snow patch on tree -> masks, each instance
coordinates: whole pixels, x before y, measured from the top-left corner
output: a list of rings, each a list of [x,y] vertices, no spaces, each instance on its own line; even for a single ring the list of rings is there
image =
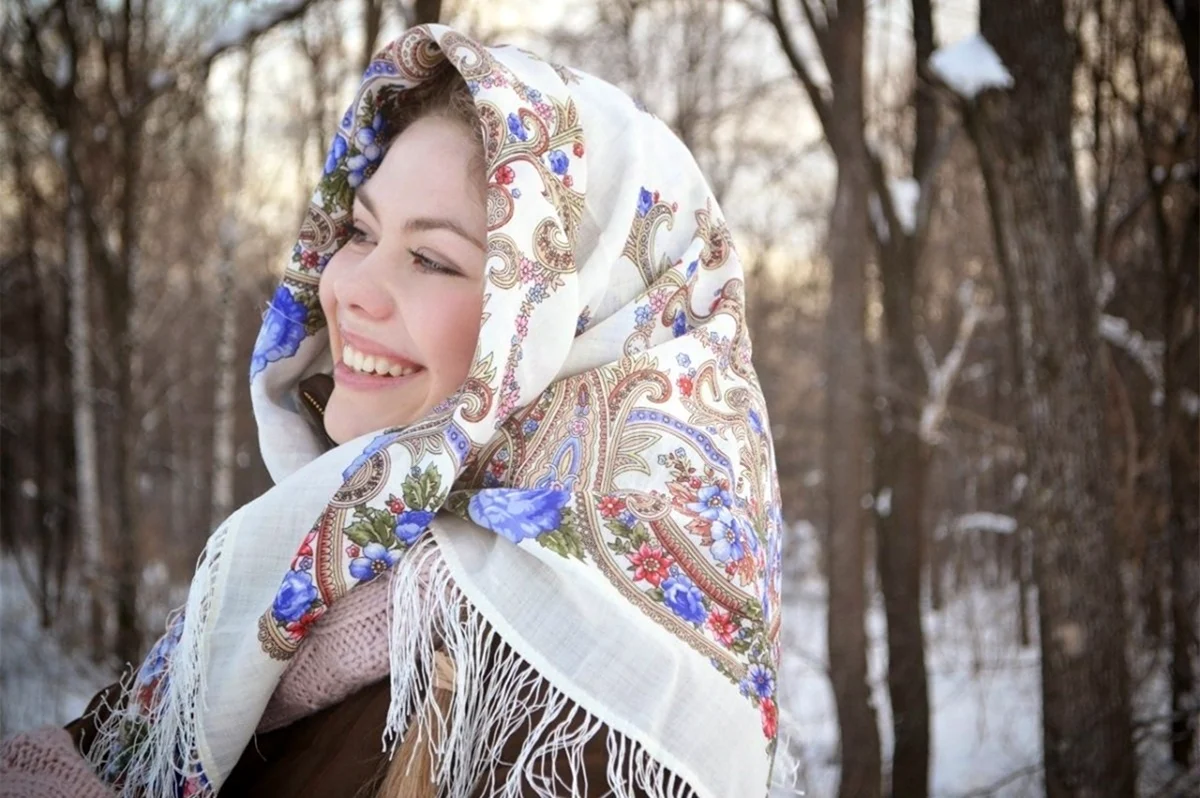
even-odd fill
[[[917,211],[920,194],[920,186],[917,180],[910,178],[892,178],[887,181],[892,207],[898,223],[905,234],[912,235],[916,229]],[[872,194],[869,201],[869,212],[879,238],[883,242],[890,241],[890,229],[878,196]]]
[[[216,31],[210,39],[201,49],[202,58],[208,58],[220,51],[240,46],[273,27],[283,20],[296,14],[298,10],[309,4],[312,0],[282,0],[280,2],[249,10],[243,15],[232,19]]]
[[[963,533],[977,531],[1001,534],[1011,534],[1016,532],[1018,524],[1014,517],[988,512],[974,512],[958,517],[954,523],[954,530],[958,533]]]
[[[977,33],[952,45],[937,49],[929,60],[929,66],[936,76],[957,94],[967,100],[972,100],[982,92],[993,89],[1011,89],[1014,84],[1013,78],[995,51],[982,35]]]

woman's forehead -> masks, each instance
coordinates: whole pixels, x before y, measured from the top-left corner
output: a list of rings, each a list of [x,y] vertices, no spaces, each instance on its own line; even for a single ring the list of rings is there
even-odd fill
[[[411,216],[416,208],[423,215],[450,215],[456,218],[469,216],[475,206],[481,210],[485,177],[476,167],[476,145],[458,123],[443,118],[429,117],[416,121],[392,141],[378,168],[355,192],[355,206],[363,206],[378,219],[398,215]]]

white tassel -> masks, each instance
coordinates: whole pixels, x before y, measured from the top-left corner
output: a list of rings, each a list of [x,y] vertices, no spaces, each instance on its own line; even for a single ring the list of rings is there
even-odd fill
[[[508,645],[475,610],[454,583],[434,541],[430,537],[410,550],[395,567],[391,581],[390,617],[391,699],[384,736],[384,748],[394,753],[396,744],[407,733],[416,733],[429,742],[441,796],[445,798],[469,798],[483,786],[482,794],[515,798],[588,794],[584,748],[606,725],[544,679]],[[607,780],[613,798],[643,798],[694,798],[695,793],[682,779],[666,771],[635,741],[609,728],[606,737],[608,755]],[[455,687],[447,719],[438,707],[431,686],[434,682],[435,652],[441,649],[455,664]],[[505,744],[515,737],[524,740],[514,762],[500,762]],[[496,765],[507,766],[507,776],[502,775]],[[438,724],[437,735],[428,726]],[[439,739],[441,751],[432,749]]]
[[[168,658],[150,701],[151,712],[147,717],[138,710],[133,695],[137,671],[131,672],[122,682],[121,696],[106,719],[97,729],[97,735],[89,750],[88,762],[102,779],[119,787],[120,798],[176,798],[181,778],[195,774],[198,769],[196,708],[205,690],[205,674],[201,666],[202,630],[206,627],[228,526],[228,521],[213,533],[200,556],[190,595],[194,595],[198,584],[204,585],[196,606],[187,608],[180,640]],[[145,737],[137,741],[126,739],[131,727],[144,729]]]

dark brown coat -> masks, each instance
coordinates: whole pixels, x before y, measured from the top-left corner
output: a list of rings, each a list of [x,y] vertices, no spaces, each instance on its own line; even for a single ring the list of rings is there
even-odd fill
[[[380,744],[390,700],[389,681],[385,679],[357,692],[341,702],[277,730],[254,736],[219,793],[222,798],[375,798],[389,761]],[[115,684],[98,694],[83,716],[67,726],[81,751],[86,754],[95,736],[95,727],[105,716],[102,707],[120,693]],[[585,746],[584,761],[589,788],[586,796],[599,796],[608,792],[606,780],[607,752],[604,729]],[[514,737],[502,753],[501,762],[513,762],[520,748],[521,737]],[[401,793],[377,798],[403,798],[414,793]],[[499,776],[503,777],[504,766],[498,763]],[[485,798],[482,789],[476,796]]]

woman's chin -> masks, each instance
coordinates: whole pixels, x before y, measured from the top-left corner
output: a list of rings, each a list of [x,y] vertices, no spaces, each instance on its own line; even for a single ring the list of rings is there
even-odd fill
[[[324,414],[324,424],[326,433],[336,444],[340,445],[361,436],[384,429],[409,424],[413,421],[409,413],[396,412],[393,407],[389,413],[381,413],[355,403],[345,401],[346,397],[338,397],[338,389],[335,388]]]

